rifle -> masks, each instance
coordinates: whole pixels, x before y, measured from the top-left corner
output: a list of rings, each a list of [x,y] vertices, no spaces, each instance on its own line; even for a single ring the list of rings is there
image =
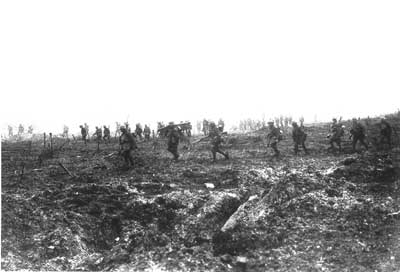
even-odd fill
[[[209,138],[213,138],[209,135],[208,135],[204,137],[199,139],[199,140],[193,142],[192,144],[195,144],[200,142]],[[227,135],[227,132],[222,132],[220,135],[222,136],[223,135]]]

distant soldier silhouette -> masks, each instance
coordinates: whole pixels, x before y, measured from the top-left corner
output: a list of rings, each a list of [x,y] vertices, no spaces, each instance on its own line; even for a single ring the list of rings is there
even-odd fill
[[[216,154],[219,153],[223,155],[228,161],[229,157],[229,156],[227,152],[223,152],[221,149],[221,144],[223,143],[222,132],[223,128],[219,127],[220,128],[217,128],[214,122],[210,122],[209,127],[209,135],[208,135],[211,139],[212,148],[211,149],[212,154],[213,158],[213,162],[217,161],[216,160]]]
[[[352,149],[354,153],[356,150],[356,145],[358,141],[368,150],[368,146],[365,142],[366,135],[365,134],[365,129],[363,125],[359,122],[358,122],[356,118],[353,118],[352,121],[352,126],[350,130],[350,134],[351,134],[349,138],[352,139]]]
[[[282,136],[279,128],[275,127],[273,121],[271,121],[267,123],[270,131],[267,135],[267,141],[268,139],[267,147],[271,147],[272,148],[274,152],[274,156],[277,157],[281,154],[280,153],[278,149],[278,142],[282,140]]]
[[[392,144],[391,136],[392,134],[393,129],[391,125],[384,119],[381,119],[380,126],[380,144],[383,148],[385,143],[389,146],[389,150],[391,148]]]
[[[178,148],[179,142],[181,135],[178,129],[174,124],[173,122],[170,122],[167,129],[166,134],[168,141],[168,151],[173,154],[174,158],[174,160],[178,160],[179,156],[178,152]]]
[[[133,136],[124,126],[120,127],[121,134],[119,140],[122,152],[121,154],[123,157],[125,161],[125,163],[127,167],[131,166],[135,166],[134,165],[133,151],[138,148],[137,147],[136,142]]]
[[[18,130],[18,135],[22,135],[24,132],[24,126],[21,124],[20,123]]]
[[[343,127],[341,123],[338,123],[336,118],[334,118],[333,117],[332,122],[330,129],[331,134],[328,135],[330,146],[328,149],[329,150],[334,150],[335,148],[334,143],[336,143],[340,153],[342,150],[341,143],[344,132]]]
[[[9,125],[8,128],[8,134],[10,138],[13,137],[13,127]]]
[[[33,134],[33,131],[34,129],[32,125],[31,124],[28,128],[28,134]]]
[[[91,135],[89,133],[89,125],[86,123],[84,123],[84,126],[86,130],[87,135]],[[87,140],[89,140],[88,138]]]
[[[150,140],[151,131],[148,125],[145,125],[144,129],[143,131],[145,140],[148,141]]]
[[[84,142],[86,146],[87,143],[87,131],[85,127],[81,125],[80,124],[81,132],[82,139]]]
[[[301,129],[302,128],[304,127],[304,118],[302,115],[299,119]]]
[[[279,117],[275,117],[275,127],[278,128],[279,128],[280,122],[280,121]]]
[[[68,138],[69,134],[68,136],[69,130],[68,126],[64,125],[63,130],[63,137],[68,139]]]
[[[301,145],[306,154],[308,154],[308,151],[305,145],[306,137],[307,139],[307,134],[305,133],[303,128],[298,126],[299,125],[295,122],[293,122],[292,125],[293,128],[292,132],[292,136],[294,143],[294,150],[295,154],[297,154],[299,150],[299,147],[297,146]]]
[[[111,137],[110,129],[106,126],[104,124],[103,129],[103,139],[105,143],[110,143]]]
[[[209,127],[209,123],[205,118],[203,121],[203,125],[202,130],[204,135],[206,136],[208,135]]]
[[[220,118],[218,122],[218,129],[221,131],[219,132],[223,132],[225,127],[225,125],[224,121]]]
[[[101,140],[102,142],[102,131],[101,127],[97,127],[96,125],[95,130],[95,134],[94,132],[93,136],[96,136],[97,147],[97,151],[99,151]]]
[[[142,140],[143,136],[142,137],[143,130],[140,124],[138,124],[140,123],[136,124],[135,134],[139,137],[140,140]]]

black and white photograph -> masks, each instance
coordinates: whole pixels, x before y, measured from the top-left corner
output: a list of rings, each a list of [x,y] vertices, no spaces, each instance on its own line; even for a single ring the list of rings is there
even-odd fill
[[[400,1],[315,1],[160,0],[140,1],[69,0],[0,1],[1,235],[1,271],[145,271],[149,272],[190,271],[297,271],[368,271],[373,272],[400,271]]]

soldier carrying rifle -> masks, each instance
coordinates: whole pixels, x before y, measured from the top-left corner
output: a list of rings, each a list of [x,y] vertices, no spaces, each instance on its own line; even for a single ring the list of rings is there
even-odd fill
[[[277,146],[278,144],[282,139],[282,134],[279,128],[275,127],[273,121],[269,121],[268,124],[270,132],[267,135],[267,141],[268,139],[267,147],[271,147],[273,149],[274,153],[274,157],[278,157],[280,154],[280,153]]]
[[[222,151],[221,146],[221,145],[224,141],[224,140],[221,135],[226,135],[227,133],[226,132],[222,132],[220,128],[217,128],[216,124],[214,122],[210,122],[209,125],[209,131],[208,136],[205,137],[193,143],[197,143],[207,139],[210,139],[212,144],[211,148],[211,152],[213,157],[213,162],[217,161],[216,160],[216,155],[217,153],[221,154],[226,158],[224,159],[229,160],[229,156],[228,152],[226,152]]]
[[[352,149],[354,153],[356,150],[356,145],[358,141],[368,150],[368,146],[365,142],[365,137],[366,137],[365,133],[365,129],[363,125],[362,124],[358,122],[356,118],[353,118],[352,121],[352,126],[350,130],[350,135],[349,139],[352,139]]]
[[[134,138],[132,134],[123,126],[121,126],[120,129],[121,133],[122,133],[119,139],[121,154],[123,157],[127,166],[127,167],[135,165],[134,164],[133,154],[133,150],[137,149],[137,146]]]
[[[338,123],[336,118],[334,118],[333,117],[331,126],[330,128],[331,134],[330,134],[326,137],[329,138],[330,148],[329,146],[328,150],[334,150],[335,148],[334,143],[336,143],[339,149],[339,151],[340,153],[342,149],[341,146],[341,139],[344,134],[344,130],[342,124],[340,123],[341,119],[340,119]]]

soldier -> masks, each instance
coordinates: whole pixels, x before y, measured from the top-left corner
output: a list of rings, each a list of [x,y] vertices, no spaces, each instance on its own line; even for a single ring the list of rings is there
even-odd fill
[[[297,156],[299,143],[301,145],[306,154],[308,154],[308,152],[305,145],[305,141],[307,137],[307,135],[304,131],[302,127],[299,127],[297,123],[293,121],[292,125],[293,129],[292,132],[292,136],[294,143],[294,151]]]
[[[209,125],[207,120],[205,118],[203,121],[203,127],[202,129],[205,136],[207,136],[209,128],[208,130],[208,127]]]
[[[142,136],[143,130],[140,124],[138,124],[140,123],[136,124],[136,127],[135,132],[138,137],[139,135],[140,140],[142,140]]]
[[[105,143],[110,143],[111,137],[110,133],[110,129],[104,125],[103,128],[104,136],[103,134],[103,139]]]
[[[304,128],[304,118],[302,115],[299,119],[301,129],[302,128]]]
[[[278,129],[279,127],[280,120],[279,117],[275,117],[275,124]]]
[[[84,123],[84,126],[86,130],[87,135],[89,135],[89,127],[87,123]]]
[[[22,135],[24,132],[24,126],[21,124],[20,123],[18,130],[18,135]]]
[[[223,142],[221,126],[217,128],[214,122],[211,122],[210,125],[209,135],[208,135],[211,139],[212,148],[211,150],[213,158],[213,162],[217,161],[216,160],[216,154],[218,153],[222,154],[225,158],[227,161],[229,158],[229,156],[227,152],[226,153],[222,151],[220,146]]]
[[[284,117],[282,115],[279,117],[280,126],[281,130],[284,126]]]
[[[282,140],[282,137],[280,129],[274,126],[274,122],[273,121],[269,121],[268,124],[270,132],[267,135],[267,141],[268,139],[267,147],[271,147],[274,151],[274,156],[276,157],[280,155],[280,153],[277,146],[278,142]]]
[[[87,143],[87,131],[85,127],[81,125],[80,124],[81,131],[82,139],[84,142],[86,146]]]
[[[68,139],[68,136],[69,130],[68,126],[64,125],[63,130],[63,137],[64,137]]]
[[[134,165],[133,152],[137,147],[135,140],[131,133],[125,127],[121,126],[123,127],[120,127],[121,135],[119,139],[120,145],[122,152],[121,154],[124,158],[127,167],[132,166]]]
[[[331,129],[330,127],[331,134],[328,135],[328,138],[330,138],[330,140],[329,142],[331,146],[327,149],[330,150],[335,150],[334,143],[338,144],[339,152],[341,152],[341,137],[343,136],[344,132],[342,125],[339,123],[338,123],[336,118],[333,118],[332,120]]]
[[[352,126],[350,130],[350,135],[349,139],[352,139],[352,149],[354,153],[356,150],[356,145],[358,141],[368,150],[368,146],[364,141],[366,136],[365,134],[365,130],[364,126],[360,123],[358,122],[356,118],[353,118],[352,121]]]
[[[380,128],[380,145],[383,147],[384,144],[387,143],[389,147],[390,150],[391,146],[391,136],[393,128],[392,127],[385,119],[381,119]]]
[[[220,131],[221,132],[225,131],[224,130],[224,125],[225,127],[224,121],[220,118],[218,122],[218,128]],[[211,128],[210,129],[211,131]]]
[[[284,125],[285,129],[287,129],[289,125],[289,118],[286,116],[285,115],[284,121]]]
[[[143,132],[144,132],[145,140],[148,141],[150,140],[150,137],[151,131],[149,127],[150,126],[145,125]]]
[[[180,137],[181,136],[179,131],[177,127],[175,127],[173,122],[170,122],[166,132],[166,134],[168,141],[168,151],[173,154],[175,162],[177,159],[178,161],[179,156],[178,152],[178,148]]]
[[[125,122],[124,125],[128,133],[129,132],[130,134],[131,130],[131,129],[128,122]]]
[[[99,151],[99,147],[102,140],[102,130],[100,126],[100,128],[96,126],[95,129],[95,134],[94,132],[93,136],[96,136],[97,147],[97,151]]]
[[[28,134],[33,134],[33,129],[34,129],[32,125],[31,124],[28,128]]]
[[[8,128],[8,134],[10,138],[13,137],[13,127],[9,125]]]

